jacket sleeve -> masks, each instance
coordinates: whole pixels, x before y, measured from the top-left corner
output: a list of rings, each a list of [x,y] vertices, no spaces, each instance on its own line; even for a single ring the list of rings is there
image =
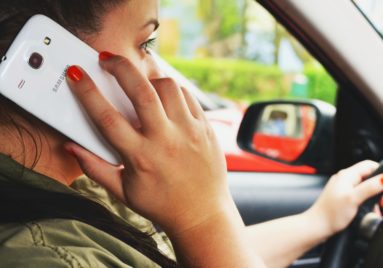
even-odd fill
[[[3,248],[0,252],[0,268],[7,268],[11,267],[16,268],[22,267],[35,268],[78,268],[83,267],[78,262],[77,264],[75,259],[66,259],[58,255],[54,250],[50,248],[40,247],[19,247],[15,248]]]

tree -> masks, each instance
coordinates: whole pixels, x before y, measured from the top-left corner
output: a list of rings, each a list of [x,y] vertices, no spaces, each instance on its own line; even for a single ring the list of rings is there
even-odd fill
[[[210,19],[210,18],[214,11],[214,8],[215,0],[198,0],[197,10],[198,16],[204,20]]]
[[[232,51],[233,54],[242,55],[243,49],[240,47],[246,45],[247,22],[246,18],[247,0],[242,0],[238,1],[232,0],[198,0],[197,9],[198,15],[205,25],[205,31],[209,44],[212,44],[220,42],[225,42],[232,39],[232,37],[238,35],[240,41],[237,48]]]
[[[304,64],[306,64],[312,62],[313,60],[312,56],[309,53],[287,30],[276,21],[275,20],[274,41],[274,63],[278,65],[279,54],[282,40],[288,40],[290,43],[293,49],[296,54]]]

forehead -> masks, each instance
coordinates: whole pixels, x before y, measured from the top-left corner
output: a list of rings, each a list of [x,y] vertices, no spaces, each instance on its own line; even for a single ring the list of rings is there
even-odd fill
[[[129,46],[133,42],[143,42],[154,29],[154,26],[150,26],[144,27],[151,21],[158,19],[159,4],[158,0],[125,0],[118,6],[105,15],[103,19],[102,28],[100,32],[98,32],[96,36],[92,36],[87,40],[88,44],[98,51],[103,51],[105,50],[124,55]]]
[[[122,4],[121,7],[116,10],[119,16],[119,23],[123,22],[124,26],[126,26],[130,28],[134,28],[141,27],[150,20],[154,19],[158,19],[159,5],[159,0],[127,0],[126,3]]]

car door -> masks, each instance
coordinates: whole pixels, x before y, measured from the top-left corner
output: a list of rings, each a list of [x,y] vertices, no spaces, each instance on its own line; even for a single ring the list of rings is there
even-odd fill
[[[372,159],[378,161],[383,158],[382,147],[383,128],[381,114],[380,104],[383,84],[371,74],[376,74],[378,66],[382,67],[383,45],[377,34],[367,22],[352,1],[259,1],[263,5],[305,45],[308,50],[321,62],[337,81],[338,89],[336,105],[337,109],[334,128],[334,172],[365,159]],[[295,174],[267,173],[229,173],[231,191],[247,225],[252,224],[300,212],[309,207],[320,193],[330,174],[303,175]],[[295,262],[291,267],[318,267],[323,248],[317,247]],[[368,64],[373,52],[375,57],[374,64]],[[329,25],[335,21],[339,22],[337,26]],[[361,48],[363,57],[357,56],[357,51],[361,52]],[[355,40],[353,45],[345,40]],[[350,32],[350,26],[357,30]]]
[[[278,163],[278,165],[269,165],[262,173],[251,168],[228,172],[229,185],[235,201],[246,225],[250,225],[302,212],[313,204],[333,172],[366,158],[380,160],[383,156],[381,148],[382,127],[381,118],[383,110],[378,108],[383,105],[383,83],[378,79],[380,70],[383,70],[383,43],[378,35],[356,7],[352,1],[346,0],[335,1],[331,0],[309,0],[305,1],[295,0],[280,1],[276,0],[259,0],[258,2],[264,7],[320,62],[335,81],[337,99],[334,103],[337,109],[335,124],[331,127],[334,132],[334,159],[331,173],[317,170],[298,173],[294,170],[294,166],[264,158],[269,163]],[[320,244],[294,263],[291,267],[318,267],[323,248]],[[329,83],[320,83],[316,97],[323,97],[327,99]],[[274,168],[279,165],[288,167],[284,170]],[[218,137],[225,134],[217,132]],[[254,72],[252,76],[257,76],[258,72]],[[191,75],[190,79],[198,80]],[[251,40],[247,40],[251,46]]]

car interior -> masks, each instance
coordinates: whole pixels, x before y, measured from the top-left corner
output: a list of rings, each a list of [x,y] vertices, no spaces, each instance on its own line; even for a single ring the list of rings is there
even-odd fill
[[[308,146],[297,161],[290,161],[290,165],[307,164],[318,169],[316,174],[261,173],[251,172],[229,172],[229,184],[236,203],[244,220],[247,225],[258,223],[301,212],[308,208],[315,200],[332,174],[361,160],[370,159],[378,162],[383,159],[383,127],[382,120],[383,86],[379,74],[383,68],[383,42],[352,0],[336,1],[327,0],[319,1],[305,1],[293,0],[281,1],[273,0],[269,1],[259,0],[258,2],[270,12],[321,63],[337,82],[338,89],[336,104],[336,113],[322,125],[327,131],[327,135],[317,136],[320,126],[316,128]],[[364,212],[347,230],[307,253],[294,263],[290,267],[320,268],[373,267],[383,267],[383,256],[379,254],[383,241],[381,219],[374,218],[362,224],[363,218],[380,199],[375,198],[373,203],[363,205]],[[252,153],[257,154],[248,141],[254,133],[254,127],[259,116],[259,111],[249,109],[242,124],[238,139],[240,147]],[[360,235],[362,227],[368,229],[369,236]],[[329,149],[324,152],[320,152],[319,142]],[[324,115],[319,111],[317,125]],[[316,158],[317,154],[321,154],[321,162]],[[269,156],[274,160],[283,161]],[[327,164],[321,166],[324,160]]]

